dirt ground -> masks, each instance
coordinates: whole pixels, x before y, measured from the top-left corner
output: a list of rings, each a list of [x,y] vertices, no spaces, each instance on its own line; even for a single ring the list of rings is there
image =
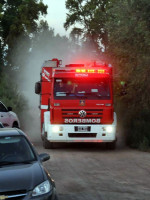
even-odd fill
[[[39,153],[45,152],[51,155],[51,159],[43,164],[48,170],[55,181],[59,198],[59,200],[150,200],[150,154],[148,153],[130,149],[122,145],[118,146],[116,150],[106,150],[103,146],[86,144],[85,145],[77,144],[72,145],[70,144],[61,146],[55,149],[51,149],[45,150],[42,146],[43,145],[39,143],[35,145]]]

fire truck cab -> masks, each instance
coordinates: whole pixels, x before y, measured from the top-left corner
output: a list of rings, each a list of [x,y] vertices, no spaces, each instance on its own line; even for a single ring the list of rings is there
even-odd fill
[[[116,142],[116,130],[117,120],[113,105],[112,72],[112,66],[103,63],[93,62],[86,64],[70,64],[63,67],[61,66],[61,60],[56,59],[45,61],[42,67],[41,74],[41,80],[35,84],[35,93],[40,94],[41,123],[41,134],[44,148],[53,148],[55,143],[62,142],[70,142],[86,143],[90,142],[101,143],[101,142],[108,143],[108,148],[114,149]]]

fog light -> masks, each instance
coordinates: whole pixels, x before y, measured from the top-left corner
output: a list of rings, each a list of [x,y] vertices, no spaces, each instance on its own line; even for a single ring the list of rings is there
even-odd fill
[[[113,127],[112,126],[108,126],[107,128],[106,126],[106,132],[111,133],[113,132]]]
[[[63,131],[63,127],[59,127],[59,131]]]

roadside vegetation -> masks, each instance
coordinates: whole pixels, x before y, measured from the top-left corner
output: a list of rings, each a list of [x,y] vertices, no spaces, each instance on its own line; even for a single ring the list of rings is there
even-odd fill
[[[37,31],[38,27],[37,21],[39,18],[39,16],[47,13],[47,7],[41,2],[37,3],[37,0],[29,0],[31,1],[24,0],[20,1],[16,0],[10,1],[2,0],[0,3],[0,100],[4,102],[8,106],[12,106],[17,113],[21,113],[27,106],[26,101],[18,87],[19,82],[16,82],[16,77],[19,76],[20,71],[23,67],[22,58],[17,55],[19,51],[24,51],[24,54],[27,55],[32,42],[31,38],[31,34]],[[19,45],[19,49],[16,49],[17,45],[22,40],[24,41]]]
[[[150,68],[150,14],[150,5],[149,0],[87,0],[89,1],[81,0],[66,0],[66,7],[68,10],[67,18],[64,26],[66,28],[72,27],[72,35],[82,41],[91,43],[91,47],[95,49],[99,57],[108,62],[112,63],[114,68],[114,81],[115,101],[118,117],[118,121],[121,125],[125,135],[127,144],[134,148],[138,148],[142,150],[147,150],[150,146],[150,135],[149,131],[150,125],[149,121],[150,119],[150,86],[149,82]],[[121,86],[120,82],[124,82],[124,86]],[[126,95],[121,95],[121,91],[123,93]]]
[[[145,151],[150,148],[150,136],[149,132],[150,124],[150,86],[149,82],[150,68],[150,11],[150,5],[149,0],[66,0],[66,7],[68,12],[64,26],[67,29],[73,27],[70,36],[70,41],[67,37],[54,34],[54,30],[49,27],[47,22],[43,21],[39,21],[41,16],[47,14],[47,6],[40,1],[34,0],[16,0],[10,1],[2,0],[0,3],[0,98],[7,105],[12,106],[17,113],[21,115],[23,111],[27,110],[28,104],[20,89],[20,84],[25,81],[23,74],[26,66],[32,68],[28,64],[28,60],[36,54],[41,54],[40,49],[45,49],[45,52],[49,53],[50,59],[54,54],[52,49],[60,55],[60,58],[65,57],[69,51],[73,54],[72,48],[78,49],[78,54],[80,49],[90,49],[88,53],[92,52],[94,56],[112,64],[114,69],[114,81],[115,105],[118,117],[118,121],[126,137],[127,144],[134,148],[138,148]],[[121,83],[125,84],[122,87]],[[65,51],[63,50],[65,45]]]
[[[42,20],[42,16],[45,16],[47,13],[47,7],[42,1],[32,0],[16,0],[10,1],[2,0],[0,3],[0,100],[5,103],[6,106],[11,106],[15,112],[19,115],[20,121],[23,121],[22,128],[28,124],[28,122],[33,120],[35,117],[30,115],[31,106],[35,104],[32,100],[32,105],[30,103],[28,98],[34,94],[34,86],[30,85],[31,81],[36,74],[36,71],[38,71],[38,77],[34,79],[36,81],[40,78],[39,72],[35,67],[40,68],[43,61],[44,61],[42,56],[46,54],[49,59],[52,55],[55,56],[56,48],[57,46],[57,52],[59,52],[59,58],[67,52],[70,44],[69,40],[66,36],[61,37],[59,34],[55,35],[54,30],[50,27],[46,21]]]

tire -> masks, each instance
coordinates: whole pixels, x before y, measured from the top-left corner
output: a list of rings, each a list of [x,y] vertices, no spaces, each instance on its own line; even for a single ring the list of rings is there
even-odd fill
[[[107,149],[111,150],[115,150],[116,148],[116,141],[114,141],[110,143],[107,143]]]
[[[43,142],[44,140],[44,132],[45,134],[44,128],[44,124],[42,124],[42,129],[41,138]]]
[[[49,147],[50,145],[48,140],[44,137],[43,140],[43,146],[45,149],[49,149]]]
[[[51,142],[49,142],[44,136],[43,141],[43,147],[46,149],[53,149],[54,148],[54,144]]]
[[[49,142],[49,147],[50,149],[54,149],[55,147],[53,142]]]

